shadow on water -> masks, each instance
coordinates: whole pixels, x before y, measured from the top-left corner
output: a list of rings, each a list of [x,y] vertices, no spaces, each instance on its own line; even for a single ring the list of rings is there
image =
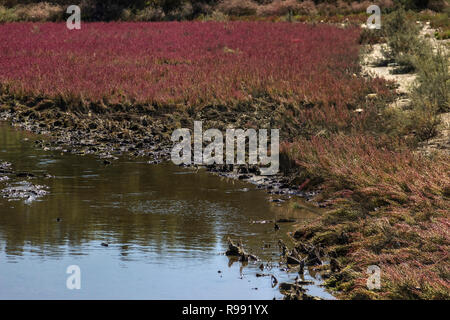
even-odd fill
[[[0,182],[0,189],[25,181],[45,188],[48,193],[31,201],[0,197],[0,298],[65,299],[269,299],[282,297],[277,287],[272,287],[270,277],[258,277],[260,262],[243,267],[239,262],[232,263],[225,255],[228,236],[242,240],[246,248],[266,262],[271,261],[275,267],[263,272],[275,275],[281,282],[296,277],[277,268],[280,253],[277,244],[278,239],[287,239],[287,232],[293,224],[283,224],[278,232],[274,230],[273,223],[259,224],[251,221],[269,220],[273,221],[287,212],[299,219],[310,219],[315,213],[297,210],[295,214],[267,201],[267,194],[244,182],[226,180],[202,171],[198,173],[169,164],[150,165],[143,159],[131,160],[123,157],[106,167],[101,160],[88,156],[83,157],[54,151],[46,151],[35,148],[34,143],[37,137],[14,129],[5,123],[0,123],[0,162],[10,162],[15,172],[30,172],[34,178],[15,177]],[[66,270],[69,265],[78,265],[81,270],[81,290],[66,289]],[[332,298],[318,286],[309,286],[311,294]]]

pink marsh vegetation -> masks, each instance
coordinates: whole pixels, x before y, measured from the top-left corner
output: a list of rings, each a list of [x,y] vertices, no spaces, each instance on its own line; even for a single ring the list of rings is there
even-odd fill
[[[201,105],[230,104],[263,96],[285,101],[298,101],[338,105],[345,105],[352,102],[357,92],[366,90],[370,83],[354,76],[358,69],[358,42],[359,30],[355,28],[341,29],[326,25],[313,26],[304,24],[253,22],[222,23],[218,22],[173,22],[169,23],[84,23],[81,30],[69,31],[63,23],[14,23],[0,25],[0,84],[15,94],[85,99],[95,101],[103,99],[113,103],[134,102],[157,104]]]

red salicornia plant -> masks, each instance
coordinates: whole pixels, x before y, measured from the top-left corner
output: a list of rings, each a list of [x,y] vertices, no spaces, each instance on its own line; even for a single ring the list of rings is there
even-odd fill
[[[352,74],[358,71],[358,45],[357,40],[359,32],[356,28],[342,29],[326,25],[313,26],[304,24],[236,22],[232,23],[204,22],[172,22],[168,23],[85,23],[81,30],[69,31],[63,23],[15,23],[0,25],[0,82],[17,94],[49,96],[76,97],[93,101],[104,99],[114,103],[133,102],[195,106],[218,104],[231,104],[255,97],[265,96],[289,102],[296,101],[340,105],[351,103],[356,94],[367,85]]]

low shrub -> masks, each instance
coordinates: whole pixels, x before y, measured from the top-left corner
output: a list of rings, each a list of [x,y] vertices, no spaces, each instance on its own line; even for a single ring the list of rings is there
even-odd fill
[[[162,9],[160,8],[155,8],[151,6],[149,6],[144,9],[140,10],[135,14],[134,19],[136,21],[142,22],[149,21],[160,21],[165,19],[165,15]]]
[[[383,38],[383,34],[382,30],[378,29],[375,29],[363,28],[360,35],[359,43],[362,44],[371,45],[382,42]]]
[[[282,16],[290,14],[291,15],[313,15],[317,13],[316,7],[313,1],[308,0],[306,1],[300,2],[296,0],[276,0],[268,4],[259,6],[257,11],[258,15],[267,16]]]
[[[435,35],[436,39],[441,40],[445,40],[450,39],[450,30],[446,30],[446,31],[439,32],[439,31],[435,33]]]
[[[386,17],[383,24],[383,34],[386,40],[387,48],[382,52],[387,61],[395,61],[402,66],[404,71],[414,71],[415,69],[413,58],[424,45],[424,41],[419,37],[420,27],[413,21],[408,18],[404,9],[400,8],[393,12]]]
[[[434,49],[429,46],[424,46],[420,55],[416,56],[414,61],[417,71],[417,80],[416,85],[413,89],[412,94],[412,100],[417,104],[422,105],[426,103],[430,104],[438,112],[450,112],[450,76],[449,71],[450,65],[449,61],[450,55],[444,47],[440,46],[438,48]]]
[[[57,5],[50,4],[46,2],[41,3],[32,4],[24,6],[19,6],[15,9],[15,13],[20,21],[44,22],[47,21],[62,21],[65,13],[65,8],[61,6]]]
[[[220,11],[225,14],[233,16],[242,16],[255,15],[257,12],[258,5],[254,2],[250,0],[224,0],[220,2],[217,8]]]
[[[5,6],[0,6],[0,23],[13,22],[18,21],[19,19],[14,9],[3,7]]]

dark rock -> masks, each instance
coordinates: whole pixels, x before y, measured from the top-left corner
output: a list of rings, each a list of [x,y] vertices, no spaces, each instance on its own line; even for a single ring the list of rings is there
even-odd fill
[[[249,172],[247,167],[245,166],[240,166],[237,171],[239,174],[248,174]]]
[[[256,273],[256,277],[263,277],[270,276],[270,274],[268,274]]]
[[[280,291],[286,291],[297,290],[304,291],[304,289],[299,285],[295,283],[290,283],[282,282],[284,283],[280,283],[279,286]]]
[[[322,263],[320,259],[320,258],[319,254],[315,248],[308,253],[308,254],[306,262],[306,265],[310,266],[317,265],[321,265]]]
[[[228,249],[225,254],[228,256],[240,256],[244,254],[244,250],[242,245],[243,244],[239,242],[237,245],[229,238],[228,239]]]
[[[330,260],[330,268],[331,272],[339,272],[341,269],[341,267],[339,263],[336,259],[332,258]]]
[[[287,258],[287,264],[300,265],[301,263],[301,261],[294,257],[290,255],[289,255],[285,258]]]
[[[236,246],[230,238],[228,238],[228,249],[225,254],[228,256],[235,256],[239,257],[239,261],[244,262],[251,260],[256,261],[259,259],[255,256],[251,254],[246,253],[240,240]]]
[[[304,254],[308,254],[311,249],[311,248],[303,244],[304,243],[299,243],[296,248],[297,252]],[[294,236],[295,238],[295,235]]]

